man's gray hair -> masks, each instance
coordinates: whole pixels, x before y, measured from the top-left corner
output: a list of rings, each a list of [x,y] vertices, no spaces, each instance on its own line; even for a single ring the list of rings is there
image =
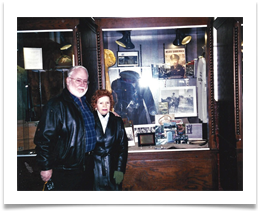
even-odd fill
[[[83,66],[75,66],[71,68],[70,69],[68,72],[68,77],[70,77],[74,71],[74,70],[79,69],[84,69],[86,72],[89,78],[89,74],[87,69]]]

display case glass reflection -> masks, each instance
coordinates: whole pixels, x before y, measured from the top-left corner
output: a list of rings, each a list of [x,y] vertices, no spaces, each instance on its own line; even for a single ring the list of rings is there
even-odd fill
[[[73,38],[73,33],[71,29],[66,30],[47,30],[17,31],[17,71],[18,79],[17,83],[18,85],[17,90],[19,98],[22,98],[22,101],[19,100],[17,105],[18,109],[18,120],[35,121],[39,120],[43,106],[49,99],[60,93],[65,86],[65,78],[70,67],[74,65]]]
[[[202,130],[206,133],[203,133],[203,139],[208,139],[207,129],[208,125],[207,110],[208,106],[207,97],[207,82],[205,48],[206,41],[205,39],[206,27],[183,28],[183,30],[193,38],[188,44],[177,46],[172,44],[178,29],[174,28],[160,29],[132,29],[131,34],[131,39],[135,46],[135,49],[125,49],[116,45],[115,40],[121,36],[118,32],[108,30],[104,31],[104,41],[106,48],[112,51],[117,57],[117,61],[114,65],[109,67],[109,80],[115,101],[114,110],[123,118],[125,122],[132,122],[134,129],[141,125],[143,129],[150,125],[159,126],[162,130],[159,139],[165,142],[175,143],[175,134],[177,137],[177,126],[180,120],[184,124],[204,123]],[[139,66],[137,67],[123,65],[119,62],[120,57],[116,52],[132,52],[134,51],[139,52]],[[158,123],[158,115],[171,116],[171,118],[167,124],[172,124],[177,123],[176,128],[169,130],[168,125]],[[183,145],[189,142],[180,138],[179,145]],[[156,132],[156,141],[160,132]]]

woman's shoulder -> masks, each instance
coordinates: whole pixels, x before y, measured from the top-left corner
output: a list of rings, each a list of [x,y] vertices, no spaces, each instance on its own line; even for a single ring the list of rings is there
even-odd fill
[[[122,121],[121,115],[120,117],[117,113],[110,111],[110,113],[109,113],[111,118],[112,118],[117,121]]]

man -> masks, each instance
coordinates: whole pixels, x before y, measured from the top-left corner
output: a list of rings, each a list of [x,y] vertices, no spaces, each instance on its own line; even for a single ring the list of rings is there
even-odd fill
[[[88,82],[89,75],[87,69],[82,66],[75,66],[70,69],[66,81],[67,87],[63,90],[61,94],[47,102],[45,106],[35,134],[34,142],[36,145],[37,160],[41,170],[40,174],[43,181],[45,182],[51,180],[54,185],[54,190],[93,190],[93,159],[92,152],[96,143],[95,123],[94,118],[86,99],[85,95],[88,89]]]
[[[175,93],[172,93],[172,98],[173,102],[172,105],[174,108],[174,113],[177,113],[178,111],[179,102],[179,98],[175,96]]]
[[[170,56],[172,67],[171,65],[171,69],[167,76],[169,77],[182,78],[185,76],[185,71],[183,66],[179,64],[179,60],[180,60],[179,56],[176,54],[174,54]]]

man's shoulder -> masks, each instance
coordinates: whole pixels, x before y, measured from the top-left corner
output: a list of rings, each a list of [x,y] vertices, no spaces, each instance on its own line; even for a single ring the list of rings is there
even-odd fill
[[[65,102],[64,98],[64,94],[63,92],[51,98],[47,103],[48,106],[50,106],[54,107],[59,105],[64,102]]]

